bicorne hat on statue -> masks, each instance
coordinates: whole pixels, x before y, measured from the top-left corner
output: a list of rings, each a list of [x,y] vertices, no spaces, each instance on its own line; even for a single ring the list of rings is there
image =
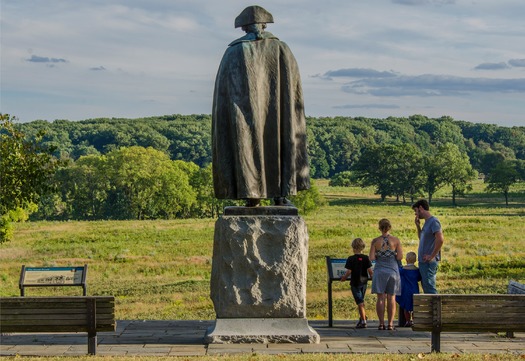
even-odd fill
[[[253,5],[246,8],[236,17],[235,22],[235,28],[237,28],[248,25],[258,23],[274,23],[272,14],[263,8],[257,5]]]

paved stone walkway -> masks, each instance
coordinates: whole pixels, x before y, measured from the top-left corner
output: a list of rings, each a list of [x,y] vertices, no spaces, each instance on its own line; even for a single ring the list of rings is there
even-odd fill
[[[244,353],[275,354],[298,353],[407,353],[413,354],[430,352],[430,332],[415,332],[408,328],[399,328],[393,331],[377,331],[377,322],[371,321],[367,329],[355,329],[355,321],[334,321],[334,327],[328,328],[328,321],[310,321],[310,325],[319,333],[321,340],[320,344],[204,344],[203,340],[207,328],[213,325],[214,321],[135,321],[123,320],[117,322],[117,331],[98,333],[97,355],[130,356],[190,356]],[[0,356],[16,355],[55,356],[82,355],[87,354],[87,337],[86,333],[66,334],[60,333],[50,334],[9,334],[1,335],[0,344]],[[513,339],[490,333],[475,334],[471,333],[443,333],[441,339],[441,351],[448,353],[503,353],[525,355],[525,333],[516,333]]]

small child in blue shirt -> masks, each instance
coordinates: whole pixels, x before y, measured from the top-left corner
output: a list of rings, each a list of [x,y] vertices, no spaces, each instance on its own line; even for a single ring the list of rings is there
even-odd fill
[[[365,307],[364,301],[369,277],[371,278],[372,272],[372,264],[368,256],[361,253],[365,247],[364,241],[360,238],[357,238],[352,241],[351,246],[355,255],[348,257],[345,266],[347,270],[345,274],[341,278],[341,282],[345,281],[350,275],[350,283],[352,294],[356,303],[357,304],[360,318],[355,328],[366,328],[367,326]]]
[[[414,265],[417,259],[415,252],[408,252],[406,255],[406,264],[404,267],[400,267],[401,287],[401,295],[396,297],[396,301],[404,311],[405,321],[406,319],[405,327],[411,327],[413,324],[412,314],[413,314],[413,294],[419,294],[419,283],[421,280],[421,275],[418,268]]]

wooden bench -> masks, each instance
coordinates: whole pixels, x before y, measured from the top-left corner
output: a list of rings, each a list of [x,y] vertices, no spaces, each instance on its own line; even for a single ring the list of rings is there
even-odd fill
[[[466,295],[448,294],[414,294],[414,324],[411,328],[415,331],[431,331],[431,352],[440,352],[440,332],[520,332],[525,331],[525,295],[517,294],[512,295],[504,294],[470,294]]]
[[[17,333],[58,332],[88,332],[88,354],[96,355],[97,337],[97,332],[106,331],[115,331],[116,327],[115,314],[115,300],[113,296],[101,296],[93,297],[76,296],[72,297],[0,297],[0,329],[2,333],[12,332]]]

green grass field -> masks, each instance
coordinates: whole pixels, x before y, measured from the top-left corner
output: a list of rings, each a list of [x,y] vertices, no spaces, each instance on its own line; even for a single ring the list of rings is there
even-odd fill
[[[209,295],[214,219],[192,219],[187,220],[67,222],[40,222],[17,224],[14,241],[0,245],[0,279],[2,296],[19,296],[18,281],[21,266],[70,266],[88,264],[88,295],[115,295],[117,300],[117,319],[214,319],[215,315]],[[441,293],[505,293],[509,278],[525,282],[525,185],[521,184],[513,188],[509,206],[505,206],[503,197],[498,194],[486,194],[482,192],[483,184],[476,183],[473,193],[459,199],[457,208],[451,205],[450,191],[445,189],[435,195],[431,211],[441,219],[445,235],[443,258],[438,276],[438,288]],[[391,199],[383,202],[371,191],[358,188],[333,188],[327,186],[327,181],[317,181],[318,186],[328,202],[318,212],[304,216],[310,235],[307,294],[307,315],[309,319],[327,319],[327,276],[325,256],[345,258],[350,254],[350,241],[356,237],[361,237],[368,243],[378,235],[377,223],[380,218],[389,218],[393,225],[392,233],[401,239],[405,251],[416,251],[418,242],[409,201],[404,204]],[[334,283],[334,319],[354,319],[358,317],[347,283]],[[29,288],[25,295],[81,295],[81,288]],[[367,295],[366,305],[370,319],[375,319],[375,295]]]

